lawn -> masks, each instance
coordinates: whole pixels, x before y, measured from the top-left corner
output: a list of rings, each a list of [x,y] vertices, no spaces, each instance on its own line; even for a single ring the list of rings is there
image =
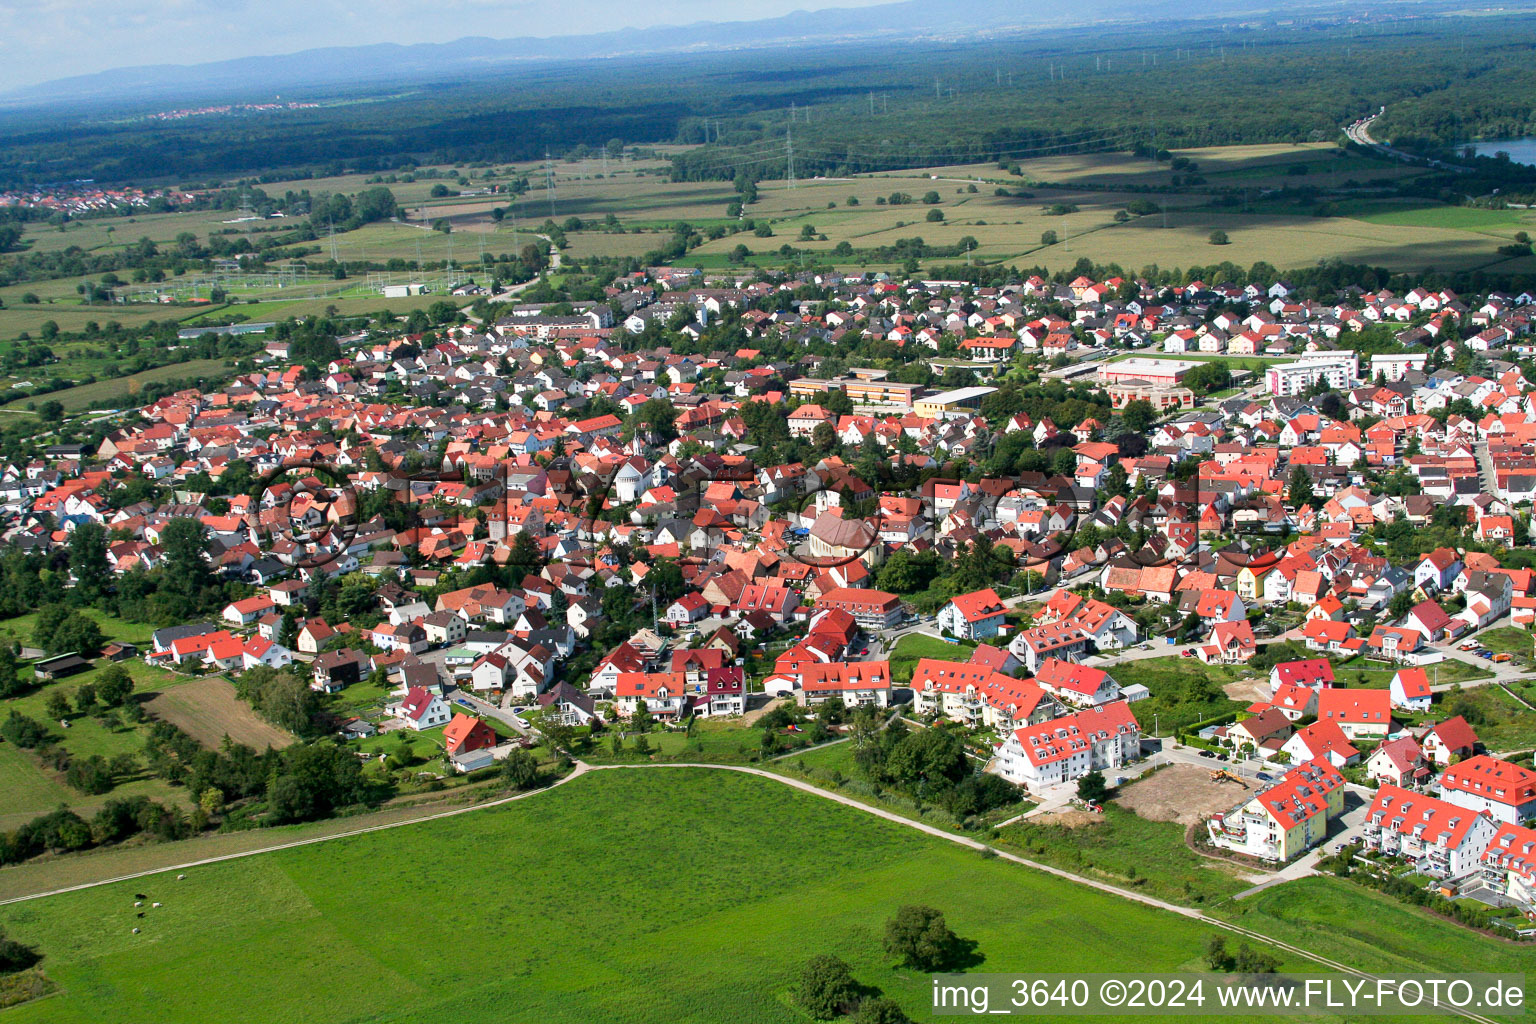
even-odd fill
[[[744,764],[760,761],[764,731],[757,727],[745,725],[741,719],[697,719],[692,737],[682,730],[655,731],[645,734],[651,753],[643,756],[634,751],[635,736],[627,736],[624,741],[625,752],[615,757],[611,749],[612,737],[618,734],[612,726],[594,739],[591,747],[579,754],[584,759],[594,763],[689,762]],[[809,741],[807,732],[793,733],[780,730],[781,752]]]
[[[1499,685],[1487,685],[1439,695],[1434,710],[1436,719],[1458,714],[1466,718],[1486,748],[1493,753],[1536,749],[1536,713],[1513,698]],[[1529,703],[1536,704],[1536,686],[1529,681],[1512,684],[1511,689]]]
[[[715,771],[602,772],[517,804],[432,823],[192,869],[182,882],[169,873],[8,907],[0,915],[9,935],[41,946],[61,995],[7,1012],[13,1022],[138,1021],[150,1005],[157,1022],[444,1020],[786,1024],[806,1019],[785,1000],[798,967],[811,955],[834,953],[849,961],[857,978],[897,999],[915,1019],[928,1019],[929,975],[891,968],[881,947],[882,923],[903,903],[938,905],[960,936],[975,941],[987,971],[1192,970],[1200,967],[1208,926],[1011,865],[763,780]],[[163,904],[136,919],[135,892]]]
[[[954,661],[967,661],[977,644],[966,642],[949,642],[926,634],[912,633],[901,637],[889,654],[893,681],[900,685],[909,685],[918,660],[926,658]]]
[[[107,794],[90,797],[66,786],[62,774],[43,766],[34,755],[0,742],[0,830],[11,829],[64,803],[87,816],[109,798],[142,795],[168,803],[185,803],[185,791],[141,771],[137,777],[123,781]],[[98,754],[108,758],[124,753],[139,754],[143,748],[144,728],[122,723],[110,728],[94,716],[71,714],[67,730],[49,717],[44,708],[49,693],[58,690],[72,697],[82,684],[96,680],[105,661],[92,669],[43,686],[22,697],[5,701],[0,716],[14,710],[49,725],[55,739],[75,758]],[[137,694],[183,682],[183,678],[133,659],[122,664],[133,678]]]
[[[1120,886],[1137,888],[1160,898],[1183,904],[1208,904],[1232,895],[1252,884],[1237,876],[1234,866],[1196,854],[1184,844],[1185,826],[1174,822],[1153,822],[1110,802],[1102,816],[1074,827],[1028,820],[1004,828],[1000,846],[1073,872],[1101,878]]]
[[[1247,703],[1226,698],[1220,687],[1241,678],[1255,676],[1260,673],[1218,666],[1207,666],[1196,658],[1164,657],[1121,662],[1105,668],[1122,687],[1140,683],[1147,687],[1152,696],[1132,705],[1135,716],[1149,735],[1156,726],[1158,735],[1169,735],[1196,722],[1216,716],[1240,711]]]
[[[1525,972],[1531,964],[1531,947],[1490,939],[1346,880],[1316,876],[1267,889],[1247,899],[1223,904],[1219,915],[1284,941],[1292,942],[1364,970],[1400,974],[1421,974],[1445,971]]]
[[[131,623],[93,608],[86,607],[78,610],[97,623],[107,640],[128,642],[144,647],[150,643],[153,628],[150,624]],[[31,646],[31,637],[36,625],[37,612],[0,621],[0,636],[21,642],[25,646]]]
[[[1400,671],[1400,666],[1387,666],[1360,658],[1335,666],[1336,679],[1339,686],[1384,689],[1389,687],[1392,679]],[[1432,685],[1442,683],[1461,683],[1490,677],[1492,672],[1456,659],[1447,658],[1443,661],[1426,667],[1425,671]]]

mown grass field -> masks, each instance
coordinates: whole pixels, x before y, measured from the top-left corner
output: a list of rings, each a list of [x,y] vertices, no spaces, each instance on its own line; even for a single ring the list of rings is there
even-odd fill
[[[238,698],[233,684],[220,677],[204,677],[161,688],[146,706],[153,715],[177,726],[207,747],[217,748],[225,736],[260,751],[270,747],[280,749],[296,741],[292,735],[260,718],[247,703]]]
[[[90,796],[66,786],[63,774],[43,765],[33,753],[0,742],[0,830],[11,829],[64,803],[87,816],[107,800],[116,797],[143,795],[168,803],[186,803],[185,791],[143,772],[122,782],[107,794]],[[98,754],[109,759],[123,753],[138,755],[143,749],[144,728],[123,722],[111,727],[92,715],[70,714],[67,728],[47,714],[45,707],[49,694],[58,690],[72,699],[81,685],[96,681],[105,662],[98,662],[98,667],[40,687],[25,696],[5,701],[0,716],[14,711],[45,723],[53,736],[74,758]],[[185,684],[185,679],[135,659],[123,663],[133,680],[136,697]]]
[[[900,638],[895,646],[889,653],[893,681],[900,685],[909,685],[918,660],[925,658],[966,662],[977,645],[969,642],[952,643],[925,634],[911,633]]]
[[[165,874],[4,908],[0,916],[9,934],[42,947],[61,995],[8,1012],[14,1021],[139,1021],[150,1006],[156,1021],[530,1021],[790,1024],[806,1019],[786,1001],[797,969],[809,955],[834,953],[849,961],[858,979],[896,998],[915,1019],[929,1019],[929,976],[892,968],[881,948],[882,923],[904,902],[940,906],[959,935],[976,942],[984,971],[1197,970],[1209,927],[974,853],[764,780],[699,770],[600,773],[507,807],[428,824],[189,870],[183,882]],[[164,904],[136,919],[135,891]]]
[[[1002,829],[1001,845],[1027,857],[1124,887],[1137,888],[1169,901],[1184,904],[1210,904],[1250,886],[1241,876],[1242,868],[1198,855],[1184,844],[1185,826],[1174,822],[1150,821],[1110,802],[1103,815],[1090,822],[1073,827],[1029,820]]]
[[[1360,658],[1335,667],[1337,684],[1341,686],[1386,689],[1400,669],[1392,666],[1386,666]],[[1448,658],[1434,665],[1426,666],[1425,670],[1431,684],[1466,682],[1490,677],[1493,673],[1459,660]]]
[[[54,400],[61,402],[66,412],[77,412],[97,409],[116,408],[133,404],[134,387],[158,381],[205,378],[221,380],[235,373],[232,360],[215,359],[196,359],[170,364],[123,377],[102,380],[57,391],[43,396],[12,400],[2,408],[23,411],[29,401],[37,405]]]
[[[1407,974],[1447,971],[1525,972],[1530,968],[1531,946],[1493,940],[1348,881],[1329,877],[1313,877],[1270,888],[1243,900],[1222,904],[1219,915],[1282,940],[1292,942],[1368,971]]]

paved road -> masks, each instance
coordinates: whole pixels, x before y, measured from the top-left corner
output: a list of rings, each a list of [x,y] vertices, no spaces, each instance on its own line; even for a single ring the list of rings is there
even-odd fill
[[[1345,127],[1344,131],[1348,138],[1359,145],[1372,149],[1385,156],[1407,163],[1418,164],[1462,174],[1471,173],[1472,169],[1434,159],[1424,158],[1395,148],[1375,140],[1370,133],[1370,126],[1383,115],[1386,107],[1381,107],[1377,112],[1362,120]]]

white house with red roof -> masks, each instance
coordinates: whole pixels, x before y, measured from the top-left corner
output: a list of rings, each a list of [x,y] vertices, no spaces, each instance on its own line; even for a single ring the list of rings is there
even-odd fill
[[[890,704],[891,688],[890,664],[887,660],[806,665],[800,672],[800,688],[796,695],[797,701],[801,706],[814,706],[834,697],[840,697],[848,707],[871,705],[884,708]]]
[[[1390,697],[1387,691],[1364,689],[1329,689],[1319,692],[1317,715],[1319,722],[1330,722],[1338,726],[1350,741],[1384,739],[1392,729]]]
[[[410,688],[403,699],[397,703],[386,706],[386,713],[403,720],[408,728],[418,731],[446,725],[452,716],[447,703],[439,696],[421,687]]]
[[[1035,677],[1035,684],[1064,703],[1077,707],[1090,707],[1109,703],[1120,699],[1120,685],[1105,670],[1056,658],[1047,658],[1040,666]]]
[[[1474,756],[1479,739],[1471,726],[1461,715],[1426,726],[1417,736],[1417,741],[1423,750],[1425,757],[1434,764],[1442,767],[1449,766],[1453,761]]]
[[[666,621],[675,625],[683,625],[703,619],[709,613],[709,605],[700,593],[690,592],[677,599],[668,606],[665,615]]]
[[[1270,705],[1278,710],[1289,720],[1294,723],[1305,717],[1315,716],[1316,712],[1318,691],[1303,685],[1293,684],[1284,684],[1271,696]]]
[[[1065,660],[1077,659],[1086,651],[1088,640],[1073,622],[1063,621],[1034,627],[1020,632],[1010,643],[1009,650],[1031,673],[1037,673],[1046,659],[1055,658]]]
[[[615,703],[624,718],[635,714],[643,702],[649,714],[662,718],[678,717],[692,701],[686,692],[686,679],[683,673],[666,672],[642,673],[621,673],[617,678],[615,686]]]
[[[1511,900],[1528,915],[1536,911],[1536,829],[1506,823],[1500,826],[1480,858],[1483,880],[1487,887]]]
[[[1122,701],[1103,705],[1013,731],[997,748],[991,769],[1010,781],[1037,793],[1049,786],[1072,781],[1092,771],[1117,768],[1140,756],[1140,728],[1128,704]]]
[[[1339,726],[1333,722],[1317,721],[1298,731],[1286,741],[1282,749],[1291,756],[1293,763],[1324,758],[1337,769],[1357,763],[1361,756],[1360,751],[1352,745]]]
[[[983,639],[997,636],[1005,621],[1006,607],[993,589],[989,588],[954,597],[941,608],[935,620],[939,627],[962,639]]]
[[[1219,622],[1214,626],[1206,643],[1195,649],[1200,660],[1207,664],[1235,665],[1245,663],[1257,654],[1258,649],[1250,624],[1246,620]]]
[[[222,610],[222,619],[238,626],[248,625],[275,609],[276,605],[270,596],[263,594],[254,596],[230,603]]]
[[[1318,759],[1292,767],[1272,785],[1250,796],[1228,811],[1212,815],[1207,824],[1209,837],[1214,845],[1267,860],[1285,862],[1325,839],[1328,822],[1344,811],[1345,779],[1327,760]]]
[[[1427,675],[1423,668],[1406,668],[1400,670],[1393,676],[1389,687],[1390,703],[1393,708],[1416,712],[1428,712],[1432,704],[1432,693]]]
[[[1377,747],[1366,760],[1366,776],[1379,785],[1388,784],[1405,787],[1422,785],[1432,773],[1418,742],[1410,736],[1403,736],[1388,741]]]
[[[1380,788],[1367,811],[1361,834],[1366,848],[1407,859],[1421,873],[1440,878],[1461,878],[1479,867],[1481,858],[1497,831],[1496,823],[1487,813],[1387,784]]]
[[[1272,669],[1269,678],[1271,693],[1276,695],[1284,686],[1298,686],[1316,690],[1335,686],[1335,676],[1332,664],[1326,659],[1318,658],[1277,663]]]
[[[1437,784],[1442,797],[1447,801],[1473,811],[1486,812],[1499,822],[1518,823],[1536,815],[1536,773],[1509,762],[1486,755],[1477,755],[1450,766],[1443,772]]]

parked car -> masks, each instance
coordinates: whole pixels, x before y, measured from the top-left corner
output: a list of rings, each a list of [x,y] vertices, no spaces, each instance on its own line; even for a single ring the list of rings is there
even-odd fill
[[[1255,774],[1257,779],[1263,781],[1272,781],[1272,777],[1270,774],[1263,772],[1259,772]]]
[[[1196,652],[1192,649],[1187,649],[1181,652],[1180,656],[1186,658],[1194,657]]]
[[[1492,660],[1499,663],[1508,662],[1512,660],[1513,655],[1509,652],[1499,652],[1493,656]]]
[[[1199,756],[1207,758],[1214,758],[1215,756],[1214,751],[1203,749],[1199,752]]]

